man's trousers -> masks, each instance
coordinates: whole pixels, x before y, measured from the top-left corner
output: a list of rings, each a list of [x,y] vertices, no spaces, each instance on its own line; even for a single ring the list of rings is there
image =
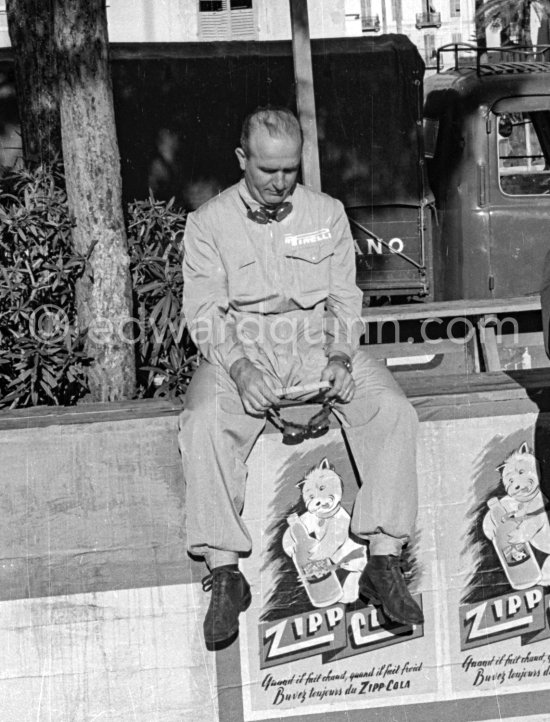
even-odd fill
[[[266,422],[265,417],[252,416],[245,412],[235,384],[224,369],[203,361],[191,380],[185,399],[185,408],[180,417],[180,444],[186,493],[187,534],[189,552],[205,558],[210,567],[237,562],[238,556],[251,551],[251,537],[241,517],[247,480],[246,460]],[[353,358],[353,376],[356,386],[354,398],[349,404],[335,404],[334,409],[348,442],[361,482],[351,516],[351,530],[357,536],[369,541],[370,554],[400,554],[402,546],[412,534],[417,511],[416,440],[418,422],[415,411],[387,369],[360,349]],[[320,353],[306,368],[296,362],[290,374],[287,368],[283,379],[277,378],[273,368],[264,369],[281,385],[310,382],[319,378],[328,359]]]

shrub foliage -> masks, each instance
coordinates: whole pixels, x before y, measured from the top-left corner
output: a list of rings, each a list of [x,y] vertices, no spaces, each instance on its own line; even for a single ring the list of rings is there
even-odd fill
[[[186,328],[181,306],[183,287],[182,265],[183,253],[183,234],[185,227],[186,213],[174,208],[173,200],[166,202],[151,199],[133,202],[129,208],[128,233],[131,271],[135,298],[134,308],[140,323],[136,324],[139,375],[138,384],[147,395],[157,386],[156,394],[163,393],[179,396],[184,393],[198,360],[197,353]]]
[[[73,405],[87,394],[86,369],[90,362],[84,351],[86,330],[79,328],[75,307],[75,291],[78,280],[86,268],[87,259],[74,253],[71,241],[72,221],[68,212],[62,172],[59,166],[52,169],[20,170],[2,178],[0,189],[0,408],[48,404]],[[197,361],[196,351],[186,330],[181,311],[183,239],[186,214],[174,208],[173,203],[150,200],[133,202],[128,209],[128,239],[135,298],[135,346],[140,397],[158,394],[182,395]]]
[[[75,321],[75,285],[84,268],[85,259],[73,253],[71,241],[71,224],[59,169],[50,172],[40,168],[35,171],[20,171],[2,179],[0,195],[0,405],[13,407],[43,404],[73,404],[86,393],[84,368],[87,362],[83,349],[83,336],[78,333]]]

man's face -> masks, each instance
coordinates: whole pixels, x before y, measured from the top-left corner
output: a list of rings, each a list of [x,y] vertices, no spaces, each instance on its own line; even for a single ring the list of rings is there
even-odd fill
[[[283,202],[293,190],[296,180],[300,165],[301,151],[301,142],[296,138],[286,135],[272,137],[264,128],[257,128],[251,134],[249,141],[249,156],[245,154],[242,148],[237,148],[236,153],[249,191],[253,198],[262,205],[275,206]]]

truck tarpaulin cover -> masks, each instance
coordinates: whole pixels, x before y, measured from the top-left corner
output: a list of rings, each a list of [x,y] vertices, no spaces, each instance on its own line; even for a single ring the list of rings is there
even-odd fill
[[[235,42],[219,43],[113,45],[113,78],[118,132],[126,196],[130,198],[147,196],[149,186],[160,199],[174,196],[191,209],[238,179],[240,173],[233,151],[238,143],[243,116],[259,105],[274,104],[296,107],[291,42]],[[423,62],[414,46],[405,36],[388,35],[375,38],[348,38],[312,40],[313,66],[323,190],[341,199],[347,207],[392,204],[416,204],[422,196],[419,124],[422,101]]]

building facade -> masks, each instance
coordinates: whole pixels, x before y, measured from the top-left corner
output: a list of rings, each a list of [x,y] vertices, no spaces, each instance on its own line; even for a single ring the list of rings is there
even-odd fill
[[[108,0],[107,9],[110,41],[115,42],[182,42],[228,40],[282,40],[291,38],[289,0]],[[428,65],[433,64],[435,49],[445,44],[461,42],[475,43],[475,26],[474,22],[475,0],[308,0],[310,29],[311,38],[369,34],[404,33],[416,44]],[[6,16],[6,0],[0,0],[0,47],[10,46]],[[488,27],[487,32],[488,45],[499,45],[499,27]],[[532,12],[532,34],[535,39],[539,23],[536,12]]]
[[[111,42],[179,42],[237,40],[282,40],[291,38],[289,0],[107,0],[109,34]],[[436,49],[447,43],[475,43],[475,0],[308,0],[310,33],[313,38],[404,33],[416,44],[428,67],[435,65]],[[0,0],[0,47],[9,47],[9,41],[5,5],[7,0]],[[499,45],[499,27],[487,27],[487,45]],[[532,35],[535,39],[539,23],[537,14],[532,12]]]
[[[111,42],[181,42],[231,40],[281,40],[291,38],[291,26],[288,0],[108,0],[107,7],[109,34]],[[346,0],[309,0],[310,33],[312,37],[336,37],[346,35]],[[0,47],[10,46],[6,16],[6,0],[0,0]]]

